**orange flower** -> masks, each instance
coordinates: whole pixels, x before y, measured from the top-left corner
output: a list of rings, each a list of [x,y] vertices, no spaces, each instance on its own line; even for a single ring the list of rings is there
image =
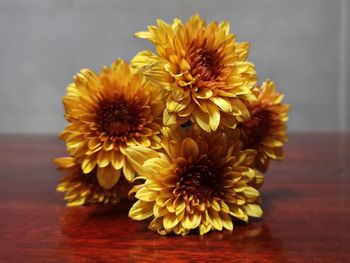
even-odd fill
[[[284,95],[275,91],[275,85],[272,81],[266,80],[262,85],[261,89],[253,89],[257,97],[257,100],[248,104],[248,108],[251,116],[251,119],[241,123],[237,126],[241,129],[241,135],[245,148],[253,149],[257,149],[256,163],[256,167],[263,172],[267,170],[270,159],[275,160],[280,160],[284,158],[283,149],[283,145],[287,140],[286,130],[287,128],[286,123],[288,119],[287,113],[289,108],[289,104],[283,104],[282,102]]]
[[[65,175],[60,180],[57,190],[61,192],[66,192],[65,197],[68,206],[76,206],[88,204],[95,204],[99,203],[104,204],[111,204],[119,202],[120,198],[127,198],[127,193],[132,186],[123,178],[118,179],[118,183],[108,190],[101,187],[98,181],[97,174],[95,169],[87,174],[84,174],[79,163],[77,163],[76,159],[69,157],[55,158],[55,162],[59,169],[65,172]]]
[[[98,182],[104,189],[111,189],[118,181],[122,173],[129,182],[134,178],[135,173],[125,155],[125,149],[131,146],[140,145],[154,149],[160,148],[160,133],[164,103],[160,92],[156,89],[139,73],[135,73],[125,61],[117,60],[110,68],[104,67],[100,76],[88,69],[83,70],[75,76],[75,82],[69,85],[67,89],[67,94],[63,99],[67,119],[69,124],[61,134],[61,138],[66,142],[68,151],[81,165],[82,171],[86,174],[96,171]]]
[[[228,136],[223,132],[216,132],[208,134],[192,128],[188,135],[179,130],[165,132],[166,136],[163,145],[165,153],[158,153],[158,157],[152,150],[140,146],[130,147],[126,151],[133,161],[132,163],[140,176],[136,179],[145,179],[144,183],[135,187],[133,191],[138,201],[134,204],[129,213],[130,217],[136,220],[142,220],[153,216],[149,228],[161,234],[173,233],[185,235],[192,229],[199,229],[200,234],[204,234],[211,230],[233,229],[233,217],[248,222],[248,216],[259,217],[263,214],[259,205],[260,201],[260,195],[257,189],[263,182],[263,175],[250,167],[256,154],[254,150],[242,150],[237,131]]]
[[[229,33],[229,26],[228,22],[217,23],[213,22],[207,25],[199,16],[195,14],[184,26],[179,19],[175,19],[172,25],[158,19],[157,26],[148,27],[149,31],[136,33],[137,37],[149,39],[155,46],[157,51],[156,55],[149,51],[141,51],[132,61],[132,65],[143,70],[146,77],[163,88],[166,98],[166,107],[163,117],[164,124],[168,126],[180,125],[189,120],[197,124],[204,130],[208,132],[217,130],[220,124],[233,129],[238,121],[243,121],[249,118],[249,113],[243,101],[255,99],[250,90],[256,85],[256,75],[254,65],[246,61],[248,53],[249,44],[245,42],[237,43],[234,35]]]

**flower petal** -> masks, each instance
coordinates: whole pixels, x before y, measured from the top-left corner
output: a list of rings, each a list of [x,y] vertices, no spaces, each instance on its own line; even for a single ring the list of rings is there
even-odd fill
[[[182,142],[181,147],[181,156],[187,159],[191,162],[197,160],[199,153],[199,148],[197,144],[194,140],[190,138],[187,138]]]
[[[97,163],[97,162],[96,158],[87,157],[83,160],[82,164],[81,169],[82,167],[83,173],[87,174],[91,172],[95,167]]]
[[[129,147],[125,150],[127,159],[128,162],[137,173],[141,175],[147,176],[147,174],[143,166],[144,162],[150,159],[154,158],[159,157],[159,155],[157,151],[141,146],[131,146],[133,147]]]
[[[193,116],[196,122],[203,130],[207,132],[211,132],[211,128],[209,124],[209,119],[210,121],[209,115],[205,113],[200,110],[196,109],[194,112]]]
[[[217,230],[221,231],[223,227],[221,218],[220,217],[219,213],[214,210],[210,209],[208,211],[209,220],[212,226]]]
[[[171,213],[164,215],[163,220],[163,225],[165,229],[170,229],[176,226],[179,222],[177,215],[174,213]]]
[[[75,165],[74,162],[74,158],[70,157],[62,157],[54,159],[55,164],[60,168],[60,167],[63,168],[68,169],[66,168],[73,167]]]
[[[129,161],[124,161],[123,170],[124,177],[130,182],[134,179],[135,175],[135,171],[130,164]]]
[[[121,171],[122,170],[118,170],[114,169],[112,165],[109,165],[109,166],[102,168],[99,167],[97,170],[97,177],[98,181],[102,188],[109,189],[111,188],[118,183],[120,177]]]
[[[225,213],[221,213],[220,216],[222,220],[223,228],[227,229],[228,230],[233,230],[233,225],[231,217],[227,214]]]
[[[157,197],[159,194],[155,191],[153,191],[145,187],[144,187],[137,191],[137,192],[135,196],[137,198],[140,200],[147,202],[155,201]]]
[[[118,170],[122,168],[124,163],[124,159],[125,157],[121,152],[117,151],[112,151],[111,158],[111,162],[114,168]]]
[[[98,154],[97,160],[98,162],[98,166],[101,167],[106,167],[110,162],[110,152],[107,152],[103,150],[101,150]]]
[[[257,204],[246,204],[244,207],[245,210],[248,216],[257,217],[261,217],[263,213],[261,207]]]
[[[211,99],[222,111],[227,112],[231,112],[232,110],[232,106],[230,102],[226,99],[219,97],[212,97]]]
[[[153,202],[146,202],[139,200],[131,207],[131,208],[129,212],[129,217],[130,217],[135,220],[142,220],[147,218],[153,215]]]
[[[218,107],[214,104],[210,104],[212,103],[208,104],[209,112],[209,122],[210,128],[214,131],[216,131],[220,123],[220,113]]]
[[[210,98],[213,94],[212,90],[211,90],[207,88],[199,88],[199,89],[195,94],[196,98],[202,99],[206,99]]]

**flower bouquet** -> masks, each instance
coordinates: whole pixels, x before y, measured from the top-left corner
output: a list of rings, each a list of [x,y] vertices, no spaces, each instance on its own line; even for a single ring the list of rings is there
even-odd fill
[[[283,95],[275,90],[275,84],[268,79],[259,86],[254,65],[247,60],[249,43],[236,41],[236,36],[231,33],[228,21],[207,23],[198,15],[194,15],[185,24],[176,18],[171,25],[157,19],[157,26],[148,26],[148,31],[135,33],[135,37],[147,39],[155,45],[155,53],[148,50],[139,52],[129,64],[121,59],[116,60],[110,67],[104,66],[99,74],[85,68],[75,75],[73,83],[68,85],[63,101],[67,126],[59,136],[66,144],[69,157],[55,158],[56,166],[65,173],[56,190],[64,192],[68,206],[95,204],[114,204],[130,198],[134,203],[129,212],[131,218],[137,220],[152,219],[148,228],[162,234],[174,233],[184,235],[195,229],[202,235],[212,230],[233,230],[233,219],[248,221],[249,217],[262,217],[260,190],[270,160],[283,160],[283,144],[287,141],[286,124],[289,105],[282,103]]]

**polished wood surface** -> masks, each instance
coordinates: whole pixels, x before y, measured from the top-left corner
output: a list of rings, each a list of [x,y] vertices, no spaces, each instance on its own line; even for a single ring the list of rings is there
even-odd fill
[[[127,217],[129,203],[113,207],[89,207],[67,208],[63,200],[63,194],[55,192],[55,187],[61,174],[52,163],[52,158],[65,155],[64,144],[54,137],[32,136],[0,136],[0,262],[105,262],[202,262],[206,261],[221,262],[350,262],[350,136],[331,134],[292,134],[286,148],[286,160],[282,162],[274,162],[266,175],[266,180],[262,190],[264,215],[262,219],[251,220],[250,224],[238,223],[232,232],[213,232],[202,237],[195,235],[189,235],[185,237],[169,236],[164,237],[147,230],[147,222],[136,222]]]

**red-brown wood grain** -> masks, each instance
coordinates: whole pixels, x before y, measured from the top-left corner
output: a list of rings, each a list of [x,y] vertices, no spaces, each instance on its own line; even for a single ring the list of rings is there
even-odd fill
[[[160,236],[147,229],[147,222],[136,222],[127,217],[129,203],[113,207],[89,207],[67,208],[63,200],[63,194],[55,192],[55,187],[61,174],[52,163],[52,158],[65,155],[64,144],[54,137],[23,136],[25,137],[4,136],[0,137],[0,262],[93,262],[97,261],[118,262],[224,262],[350,262],[350,136],[331,134],[292,134],[286,148],[286,160],[282,162],[273,162],[266,176],[266,180],[262,190],[264,215],[262,219],[252,220],[249,224],[237,223],[233,232],[213,232],[202,237],[194,234],[183,237],[171,236]]]

